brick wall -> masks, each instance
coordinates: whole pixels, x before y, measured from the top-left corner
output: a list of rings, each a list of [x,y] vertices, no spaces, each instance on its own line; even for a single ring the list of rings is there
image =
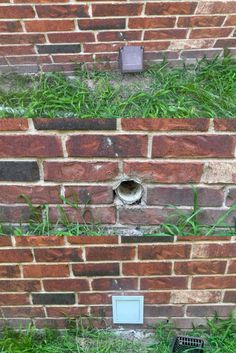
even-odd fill
[[[39,328],[47,326],[63,328],[68,324],[68,318],[77,318],[78,322],[82,316],[89,315],[94,316],[94,325],[102,326],[101,318],[105,319],[108,326],[112,323],[111,295],[143,295],[145,299],[145,326],[154,324],[158,321],[171,319],[181,328],[190,328],[192,323],[196,324],[205,323],[205,316],[212,317],[216,311],[221,317],[225,317],[235,308],[236,294],[236,237],[184,237],[178,239],[171,237],[87,237],[0,237],[0,327],[8,323],[14,327],[24,326],[32,322]]]
[[[144,45],[146,53],[146,60],[160,60],[164,52],[170,60],[177,62],[181,59],[189,59],[198,58],[204,55],[211,57],[222,52],[224,47],[231,48],[235,54],[236,40],[235,36],[236,14],[236,1],[231,0],[221,1],[194,0],[186,1],[143,1],[125,0],[121,1],[53,0],[34,0],[30,1],[10,0],[1,0],[0,5],[0,64],[1,71],[9,71],[13,67],[20,72],[37,72],[40,67],[43,71],[62,70],[71,72],[74,68],[74,63],[87,62],[105,62],[107,67],[116,67],[118,49],[125,44]]]
[[[141,231],[147,227],[154,227],[166,220],[167,215],[171,212],[167,206],[171,204],[188,211],[193,204],[193,184],[199,193],[199,204],[204,210],[199,216],[202,222],[211,224],[236,201],[236,161],[235,157],[236,135],[236,119],[218,120],[200,119],[83,119],[15,119],[0,119],[0,223],[27,223],[30,213],[25,199],[19,196],[25,193],[35,205],[47,203],[50,205],[50,217],[53,223],[58,217],[57,204],[61,204],[71,221],[83,222],[83,214],[86,209],[85,222],[98,222],[108,227],[133,232],[136,227],[141,227]],[[124,205],[113,195],[113,189],[123,177],[139,180],[145,190],[140,204]],[[69,199],[78,199],[79,207],[74,209],[62,204],[61,195]],[[233,223],[234,212],[227,219],[227,223]]]

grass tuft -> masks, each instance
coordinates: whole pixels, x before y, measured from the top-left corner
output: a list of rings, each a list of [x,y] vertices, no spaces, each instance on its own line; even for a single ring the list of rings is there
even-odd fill
[[[38,76],[0,75],[0,117],[23,117],[27,118],[44,117],[53,118],[57,117],[98,118],[153,117],[166,118],[195,118],[199,117],[212,118],[220,117],[225,118],[236,118],[236,65],[229,55],[222,59],[218,58],[209,60],[204,58],[194,65],[170,68],[167,62],[149,67],[143,74],[125,75],[113,72],[90,72],[78,70],[72,79],[58,73],[40,74]]]

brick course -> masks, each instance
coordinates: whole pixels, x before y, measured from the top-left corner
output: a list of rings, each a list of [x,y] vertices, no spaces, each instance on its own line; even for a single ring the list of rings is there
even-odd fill
[[[145,46],[145,58],[146,62],[162,60],[163,54],[167,54],[171,61],[177,63],[184,59],[191,60],[205,56],[210,57],[222,53],[224,48],[228,47],[234,54],[236,45],[235,31],[236,1],[232,0],[214,0],[210,1],[202,0],[179,1],[151,0],[146,1],[124,0],[113,1],[109,0],[97,1],[77,0],[55,0],[33,1],[2,0],[0,6],[0,67],[4,72],[14,70],[21,72],[55,71],[74,71],[74,62],[82,62],[89,67],[94,61],[100,67],[117,68],[117,52],[120,47],[127,44],[141,45]]]
[[[92,314],[99,326],[105,320],[108,325],[112,324],[112,311],[111,304],[113,295],[143,295],[145,304],[145,321],[143,327],[147,327],[160,320],[167,320],[172,319],[181,328],[190,328],[192,323],[203,323],[206,317],[213,317],[216,311],[224,319],[235,307],[236,294],[235,290],[236,282],[236,237],[188,237],[178,238],[168,237],[164,238],[146,237],[92,237],[88,236],[76,237],[47,237],[0,237],[0,294],[1,316],[0,325],[8,324],[17,326],[16,321],[24,326],[31,322],[40,328],[46,325],[63,329],[68,323],[68,318],[73,318],[79,323],[82,318]],[[15,262],[12,266],[8,262]]]
[[[141,226],[141,233],[145,227],[155,226],[163,222],[171,212],[169,205],[176,205],[186,212],[193,204],[194,193],[191,184],[198,190],[199,204],[203,209],[199,217],[205,224],[212,224],[224,212],[236,203],[236,161],[235,157],[236,137],[235,119],[108,119],[0,119],[0,220],[5,223],[14,222],[28,222],[30,214],[24,195],[28,197],[35,206],[49,203],[49,213],[51,220],[56,222],[59,216],[57,205],[61,205],[70,220],[77,222],[97,222],[110,227],[125,229]],[[125,206],[114,196],[114,188],[122,177],[138,179],[143,185],[144,193],[140,204]],[[78,203],[78,207],[74,208],[64,205],[61,196]],[[231,224],[234,220],[234,213],[231,213],[226,221]],[[193,248],[197,255],[197,249]],[[214,250],[220,253],[220,249]]]

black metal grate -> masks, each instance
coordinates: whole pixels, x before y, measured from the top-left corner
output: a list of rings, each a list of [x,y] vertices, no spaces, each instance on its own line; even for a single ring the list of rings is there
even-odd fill
[[[204,343],[203,339],[194,337],[182,336],[177,336],[174,340],[173,344],[172,353],[180,353],[184,352],[198,353],[202,353],[203,351]]]

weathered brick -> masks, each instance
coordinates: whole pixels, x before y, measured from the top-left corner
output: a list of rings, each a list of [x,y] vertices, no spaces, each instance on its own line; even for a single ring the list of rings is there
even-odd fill
[[[20,277],[20,270],[18,265],[0,265],[0,278],[11,278]]]
[[[223,274],[225,273],[226,265],[226,261],[214,261],[210,260],[212,261],[201,261],[181,262],[175,262],[174,267],[175,274],[180,275],[189,274],[187,275],[202,274]]]
[[[138,249],[138,255],[139,259],[143,260],[154,259],[158,260],[173,259],[188,259],[190,256],[191,245],[184,245],[180,244],[182,245],[140,245]]]
[[[236,243],[232,243],[232,244],[228,243],[224,244],[225,243],[222,243],[218,244],[194,244],[193,246],[193,250],[192,257],[195,258],[224,258],[236,257]]]
[[[60,138],[57,136],[47,136],[29,135],[23,136],[13,135],[15,136],[9,135],[0,135],[0,157],[38,157],[36,158],[45,157],[62,157],[63,155],[62,147]]]
[[[33,203],[41,204],[50,203],[61,203],[60,192],[60,186],[31,186],[9,185],[0,185],[0,202],[3,203],[27,203],[25,196]]]
[[[78,157],[106,157],[104,158],[113,157],[147,157],[147,136],[124,135],[120,135],[116,136],[108,135],[105,136],[101,135],[83,135],[77,136],[73,135],[68,139],[67,144],[67,148],[69,156]],[[132,144],[129,143],[132,137]]]
[[[235,303],[236,301],[236,291],[234,290],[232,291],[225,291],[224,298],[224,300],[223,301],[227,303]]]
[[[66,187],[65,188],[65,197],[70,200],[80,204],[109,204],[113,203],[113,191],[112,187],[104,186],[84,186],[76,187],[72,186],[68,186]]]
[[[25,305],[29,305],[30,303],[29,298],[29,294],[20,294],[22,293],[13,294],[9,293],[5,294],[1,294],[0,292],[0,305],[3,306],[12,306]]]
[[[89,284],[87,280],[88,279],[73,279],[69,278],[71,279],[62,279],[56,280],[58,279],[47,280],[43,280],[43,284],[46,291],[51,292],[59,292],[72,291],[74,292],[79,291],[77,292],[84,291],[88,291],[89,289]]]
[[[110,264],[102,263],[98,263],[94,264],[90,263],[91,264],[88,263],[84,264],[76,264],[72,265],[72,269],[74,276],[84,277],[95,277],[108,276],[115,275],[113,276],[118,276],[120,275],[119,264],[117,263],[108,263]]]
[[[103,244],[101,245],[108,244],[118,244],[118,240],[119,240],[118,236],[110,236],[112,235],[106,236],[93,237],[85,235],[83,236],[72,236],[67,238],[67,241],[71,244],[79,244],[83,245],[88,244]]]
[[[142,179],[142,180],[147,182],[168,183],[182,183],[199,182],[203,171],[203,163],[184,163],[178,162],[174,163],[152,162],[124,162],[124,173],[130,176],[135,176]]]
[[[32,251],[28,249],[7,249],[3,250],[0,250],[0,262],[3,263],[9,263],[28,262],[32,262],[33,260]]]
[[[232,259],[234,260],[230,260],[229,263],[228,271],[229,275],[231,273],[236,273],[236,259]]]
[[[65,216],[66,215],[69,221],[83,224],[86,223],[93,223],[95,222],[105,224],[115,224],[116,222],[116,215],[115,208],[113,207],[106,206],[94,208],[85,206],[87,207],[78,207],[77,209],[69,207],[64,207]],[[49,216],[52,222],[57,222],[60,216],[60,211],[55,207],[51,207],[50,209]]]
[[[45,175],[44,179],[48,181],[78,181],[93,182],[106,181],[110,180],[118,175],[118,164],[111,162],[63,162],[44,162],[44,171]]]
[[[1,161],[0,164],[0,181],[20,181],[24,182],[35,181],[39,180],[40,176],[39,175],[39,170],[37,162],[9,161]]]
[[[27,292],[38,291],[42,288],[41,287],[40,281],[34,280],[16,280],[16,278],[13,282],[13,280],[1,280],[0,283],[0,291],[3,292]]]
[[[184,316],[184,310],[182,306],[169,305],[161,306],[152,306],[148,305],[150,306],[145,306],[144,311],[145,318],[146,317],[157,317],[155,318],[162,317],[179,317]]]
[[[197,136],[155,136],[153,140],[153,144],[152,157],[164,157],[168,158],[179,157],[193,157],[198,158],[202,157],[215,158],[230,158],[234,157],[234,153],[236,140],[233,136],[223,135],[210,135],[204,136],[199,135]]]
[[[147,203],[151,205],[168,205],[191,206],[194,204],[194,191],[192,188],[184,187],[183,188],[177,187],[149,187],[147,190]],[[198,196],[198,202],[199,206],[209,206],[213,207],[222,205],[224,200],[224,192],[222,188],[210,188],[202,187],[196,189]]]
[[[223,289],[230,288],[234,289],[236,286],[236,276],[206,276],[204,277],[194,277],[192,281],[192,289]]]
[[[68,319],[62,318],[37,318],[33,321],[35,322],[35,327],[38,329],[45,329],[45,327],[55,329],[61,330],[62,329],[68,329],[70,326]],[[63,305],[62,303],[61,305]]]
[[[122,246],[120,247],[90,247],[86,248],[86,260],[89,261],[112,261],[121,260],[133,260],[135,256],[135,248],[134,246],[124,247],[126,246]]]
[[[95,290],[103,291],[120,290],[137,290],[138,283],[137,279],[133,278],[98,278],[92,280],[92,289]]]
[[[82,254],[82,249],[78,248],[74,249],[66,248],[51,248],[53,249],[46,248],[43,248],[39,249],[35,249],[34,251],[36,262],[79,262],[83,261]]]
[[[119,220],[121,224],[141,225],[151,225],[162,224],[166,219],[168,215],[168,211],[166,210],[162,210],[154,208],[122,208],[119,211]]]
[[[40,19],[41,18],[80,18],[89,17],[88,10],[88,5],[72,5],[66,4],[64,5],[37,5],[36,8],[37,13]]]
[[[93,16],[96,17],[105,17],[124,16],[140,16],[142,11],[143,5],[144,4],[95,4],[92,6]]]
[[[123,263],[122,266],[122,271],[123,275],[128,276],[147,276],[166,275],[171,274],[172,264],[167,262],[160,263],[158,262],[146,262],[148,263],[142,262],[134,262],[130,263]]]
[[[27,265],[23,266],[23,274],[25,278],[38,278],[57,277],[69,277],[70,273],[69,272],[69,268],[67,264],[53,265],[40,265],[30,264],[32,265]]]
[[[49,317],[60,317],[58,318],[67,317],[72,317],[70,318],[76,317],[87,316],[88,314],[88,308],[86,307],[66,307],[60,306],[62,307],[46,307],[47,315]]]
[[[53,236],[47,237],[49,236],[26,236],[24,237],[17,237],[15,238],[15,242],[16,246],[25,247],[35,247],[33,248],[42,247],[50,247],[63,246],[64,244],[64,239],[63,237]]]
[[[7,119],[1,118],[0,123],[0,131],[24,131],[28,130],[28,120],[26,119]],[[1,29],[1,24],[0,27]]]
[[[75,295],[72,293],[55,293],[51,294],[47,293],[43,293],[41,294],[32,294],[33,304],[52,305],[66,305],[75,304]]]
[[[129,118],[121,120],[122,128],[124,130],[133,131],[131,130],[137,131],[141,130],[142,131],[208,131],[209,127],[209,119],[168,119],[148,118],[142,119]],[[135,20],[140,20],[138,19],[132,19]]]
[[[8,247],[12,246],[12,241],[10,236],[0,236],[0,247],[6,247],[4,246]]]
[[[108,130],[116,130],[117,119],[113,119],[65,119],[67,118],[61,119],[52,119],[38,118],[33,120],[34,124],[34,125],[37,130],[54,130],[69,131],[82,130],[80,131],[86,130],[90,131],[91,130],[103,130],[101,131]]]
[[[214,317],[216,313],[222,317],[228,317],[234,308],[234,306],[230,305],[212,305],[204,306],[197,305],[193,306],[188,306],[187,309],[187,316],[200,317]]]
[[[45,313],[44,312],[43,307],[3,307],[2,309],[3,315],[4,313],[5,318],[30,318],[41,317],[45,317]]]
[[[187,287],[187,278],[185,277],[166,277],[162,276],[164,277],[152,278],[141,278],[141,280],[140,284],[141,290],[150,290],[175,289],[186,289]]]
[[[174,304],[190,304],[207,303],[205,304],[212,303],[216,303],[221,302],[221,298],[222,294],[221,291],[207,291],[203,290],[199,291],[195,290],[195,291],[188,290],[182,291],[184,290],[177,290],[179,291],[174,291],[172,292],[170,302]]]

